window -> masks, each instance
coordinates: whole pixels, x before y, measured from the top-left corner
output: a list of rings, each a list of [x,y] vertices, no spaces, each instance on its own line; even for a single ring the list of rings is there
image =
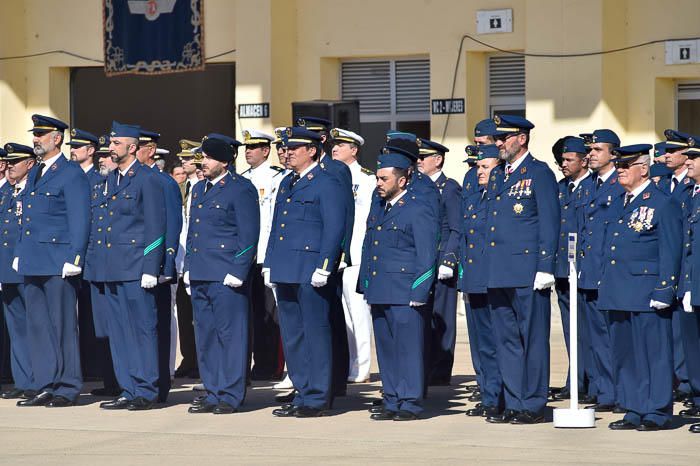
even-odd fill
[[[420,137],[430,138],[430,65],[428,59],[403,59],[399,60],[385,59],[383,60],[356,60],[343,62],[341,66],[341,95],[343,100],[360,100],[360,122],[361,134],[366,141],[361,153],[361,160],[365,166],[374,167],[379,149],[384,145],[386,132],[390,130],[410,131]]]
[[[677,91],[677,114],[678,130],[691,134],[700,134],[700,81],[693,83],[679,83]]]
[[[503,56],[490,56],[488,60],[488,104],[489,115],[492,116],[497,113],[525,116],[525,61],[523,56],[509,55]]]

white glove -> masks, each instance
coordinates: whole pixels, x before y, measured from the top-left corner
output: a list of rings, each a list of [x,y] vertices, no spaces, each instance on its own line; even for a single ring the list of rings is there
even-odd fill
[[[189,271],[185,271],[183,277],[183,282],[188,288],[190,285],[190,276]]]
[[[438,271],[438,280],[444,280],[453,278],[454,272],[452,268],[445,265],[440,265]]]
[[[543,290],[552,287],[555,283],[555,278],[552,274],[544,272],[537,272],[535,277],[533,289],[536,290]]]
[[[262,268],[262,273],[264,281],[265,286],[266,286],[271,289],[275,289],[276,285],[270,281],[270,269],[268,268]]]
[[[693,308],[691,304],[691,293],[690,291],[686,291],[683,297],[682,302],[683,310],[686,312],[691,313],[693,312]]]
[[[348,266],[346,262],[342,261],[339,263],[338,270],[339,271],[345,270],[344,269]]]
[[[143,274],[142,276],[141,283],[141,287],[147,289],[154,288],[157,284],[158,280],[156,276],[151,275],[147,274]]]
[[[171,277],[160,275],[158,278],[158,283],[160,284],[165,283],[171,280],[173,278]]]
[[[311,285],[314,287],[322,287],[326,285],[328,281],[328,277],[331,273],[321,269],[316,269],[313,274],[311,278]]]
[[[410,301],[409,306],[412,307],[419,307],[425,305],[426,303],[419,302],[415,301]]]
[[[240,287],[243,283],[241,280],[234,276],[229,274],[227,274],[224,279],[223,282],[224,285],[227,286],[234,288]]]
[[[64,263],[62,271],[62,278],[78,275],[82,272],[82,268],[69,263]]]
[[[668,304],[662,302],[656,301],[652,299],[650,302],[649,306],[654,309],[658,310],[662,310],[667,308],[671,306]]]
[[[18,272],[18,267],[19,259],[18,257],[14,257],[14,258],[11,265],[12,269],[16,272]]]

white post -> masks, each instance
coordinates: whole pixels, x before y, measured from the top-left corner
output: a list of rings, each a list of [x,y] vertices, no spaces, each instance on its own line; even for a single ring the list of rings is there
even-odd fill
[[[578,409],[578,361],[577,306],[578,302],[577,297],[576,243],[577,239],[577,233],[569,233],[568,241],[569,282],[570,304],[569,343],[570,373],[569,377],[570,405],[569,409],[559,408],[554,410],[553,422],[555,427],[583,428],[595,426],[595,413],[593,409]]]

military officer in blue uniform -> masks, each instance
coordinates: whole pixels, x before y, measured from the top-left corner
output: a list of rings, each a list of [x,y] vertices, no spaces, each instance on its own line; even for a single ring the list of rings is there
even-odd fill
[[[684,312],[680,312],[681,328],[686,359],[686,365],[689,383],[692,395],[688,401],[693,404],[686,410],[682,410],[678,413],[684,417],[696,417],[700,415],[700,281],[698,277],[700,273],[700,254],[692,254],[700,249],[700,138],[692,137],[688,140],[689,146],[684,152],[687,157],[685,165],[688,169],[687,176],[694,180],[695,184],[689,200],[689,216],[684,219],[684,251],[681,277],[678,290],[678,296],[682,301],[682,307]],[[689,429],[691,433],[700,433],[700,422],[691,425]]]
[[[374,408],[370,419],[404,421],[415,420],[421,414],[425,380],[423,346],[426,305],[431,298],[438,250],[439,219],[431,215],[429,205],[420,201],[408,188],[412,160],[403,154],[390,151],[379,156],[377,178],[377,192],[381,199],[381,209],[369,213],[363,251],[363,266],[368,272],[358,287],[372,307],[375,341],[383,389],[383,406]]]
[[[96,235],[95,246],[103,249],[102,257],[109,266],[100,269],[94,281],[104,282],[104,296],[109,305],[107,329],[116,376],[122,391],[118,398],[100,405],[104,409],[148,410],[152,408],[158,397],[158,377],[157,314],[154,289],[162,269],[166,228],[165,200],[161,183],[156,179],[159,175],[136,159],[140,134],[139,126],[113,122],[110,134],[110,157],[118,166],[107,178],[107,209],[104,226]]]
[[[190,413],[228,414],[237,411],[245,398],[248,360],[248,333],[250,288],[249,273],[255,259],[260,231],[260,217],[258,196],[255,186],[248,180],[227,170],[233,156],[229,144],[217,138],[209,138],[202,143],[205,182],[194,185],[184,268],[185,282],[191,285],[199,370],[207,394],[206,398],[197,400],[189,409]]]
[[[433,181],[438,188],[441,195],[441,222],[438,264],[438,270],[431,319],[430,359],[429,366],[425,368],[429,385],[449,385],[453,368],[456,333],[457,280],[458,275],[461,222],[460,206],[461,202],[461,188],[458,182],[446,176],[442,170],[448,148],[434,141],[421,139],[418,163],[418,170]]]
[[[492,143],[479,146],[469,146],[468,151],[476,155],[477,189],[462,197],[462,221],[460,259],[460,289],[466,294],[465,303],[469,303],[468,325],[470,344],[470,350],[478,354],[471,356],[479,361],[479,371],[477,376],[480,404],[466,411],[467,416],[496,416],[503,411],[503,385],[497,358],[496,338],[493,332],[491,314],[488,302],[485,254],[486,245],[485,241],[487,216],[488,212],[486,195],[491,171],[501,164],[498,147]]]
[[[588,326],[588,351],[592,360],[588,368],[589,385],[588,390],[589,402],[597,402],[590,406],[600,412],[622,412],[622,402],[621,395],[615,387],[608,312],[597,307],[598,291],[601,280],[604,235],[611,211],[612,201],[622,194],[623,189],[618,182],[618,175],[613,163],[612,151],[620,145],[619,137],[611,129],[598,129],[583,138],[588,141],[589,156],[589,167],[594,173],[593,186],[588,193],[584,190],[583,197],[575,200],[575,208],[579,216],[577,225],[578,233],[577,240],[579,301]]]
[[[4,149],[0,149],[0,155],[8,166],[7,180],[0,188],[0,222],[2,226],[2,246],[0,250],[0,280],[5,321],[10,339],[10,365],[14,384],[13,388],[2,393],[1,398],[6,399],[22,398],[29,399],[37,394],[33,374],[27,332],[27,314],[24,289],[24,277],[11,268],[15,246],[20,233],[20,219],[22,212],[24,193],[29,172],[35,164],[35,155],[32,147],[14,143],[7,143]]]
[[[550,289],[554,284],[554,258],[556,253],[560,214],[555,176],[546,164],[535,159],[529,152],[528,145],[533,124],[524,118],[510,115],[496,115],[493,120],[497,127],[496,144],[499,148],[499,157],[506,162],[504,167],[497,167],[492,172],[486,196],[488,206],[486,244],[486,262],[488,266],[488,297],[494,331],[497,341],[499,366],[503,377],[506,409],[503,414],[487,417],[487,421],[497,423],[531,424],[543,421],[548,392],[549,373]]]
[[[653,163],[650,169],[650,178],[657,186],[661,180],[672,176],[672,171],[666,165],[666,141],[662,141],[654,144]]]
[[[562,326],[567,352],[569,352],[569,309],[570,305],[569,286],[568,238],[569,233],[578,233],[578,220],[577,209],[582,206],[581,200],[592,191],[593,183],[588,167],[587,152],[582,138],[574,137],[567,137],[562,141],[561,150],[561,167],[564,177],[558,183],[559,199],[561,215],[558,245],[555,260],[555,285],[561,317]],[[577,385],[579,393],[585,393],[585,374],[590,371],[588,362],[590,358],[588,349],[586,313],[579,313],[577,321],[578,335],[578,381]],[[555,396],[560,399],[567,393],[570,386],[568,375],[567,382],[564,389]]]
[[[263,272],[266,284],[276,287],[280,325],[289,375],[297,391],[293,401],[272,412],[277,417],[313,417],[325,415],[332,399],[332,362],[331,312],[335,312],[331,307],[336,295],[335,277],[346,233],[346,218],[345,203],[337,201],[344,195],[337,179],[321,169],[317,160],[320,150],[321,137],[316,133],[300,127],[287,128],[283,136],[288,150],[288,163],[293,172],[285,177],[278,191]]]
[[[331,122],[327,119],[307,116],[303,116],[296,121],[297,126],[315,132],[321,137],[320,152],[318,162],[321,169],[327,172],[336,179],[341,188],[343,206],[346,216],[344,224],[345,232],[341,257],[338,267],[340,273],[331,277],[339,279],[332,285],[336,288],[336,292],[331,311],[331,320],[333,344],[333,396],[345,396],[350,362],[345,315],[342,303],[342,272],[348,265],[352,265],[351,259],[350,248],[354,223],[355,207],[352,185],[352,175],[347,165],[339,160],[334,160],[327,149],[330,144],[330,136]]]
[[[34,378],[38,393],[34,398],[17,402],[21,406],[37,406],[62,407],[74,405],[82,387],[76,309],[79,280],[77,276],[82,272],[89,233],[90,211],[89,201],[90,191],[87,177],[77,165],[69,162],[60,150],[67,124],[57,119],[40,115],[32,115],[34,152],[41,161],[30,173],[22,206],[21,233],[16,245],[13,268],[24,277],[29,349]]]
[[[619,182],[626,192],[613,200],[611,220],[605,235],[603,269],[599,291],[598,308],[610,312],[610,329],[616,371],[627,412],[622,420],[611,423],[609,427],[614,430],[652,431],[667,428],[671,420],[673,404],[673,357],[671,315],[679,277],[683,236],[681,210],[677,200],[656,188],[648,178],[649,173],[651,144],[638,144],[615,149],[615,163],[619,176]]]
[[[154,290],[158,315],[157,319],[159,376],[158,383],[159,390],[158,399],[161,403],[167,400],[171,384],[171,378],[174,371],[174,346],[172,340],[172,299],[171,284],[176,282],[177,278],[175,259],[179,245],[179,237],[182,226],[182,218],[181,211],[182,207],[180,190],[176,181],[169,175],[160,171],[155,159],[160,133],[141,129],[139,140],[139,147],[136,155],[139,162],[151,168],[157,176],[155,178],[161,185],[165,199],[166,226],[165,243],[165,253],[157,284]]]

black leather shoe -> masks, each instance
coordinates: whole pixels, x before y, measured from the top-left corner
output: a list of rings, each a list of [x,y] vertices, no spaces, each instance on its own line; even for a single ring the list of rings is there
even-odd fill
[[[473,392],[473,394],[467,398],[468,401],[473,402],[478,402],[482,400],[482,398],[480,392]]]
[[[193,406],[201,405],[201,404],[205,403],[206,399],[207,399],[207,395],[200,395],[202,396],[198,396],[193,399],[190,404]]]
[[[536,424],[544,422],[544,416],[539,414],[534,413],[529,411],[522,411],[511,420],[510,423],[516,425],[525,425]]]
[[[685,392],[675,389],[673,393],[675,403],[676,402],[682,402],[688,399],[689,398],[689,394]]]
[[[689,430],[692,433],[700,433],[700,423],[698,424],[694,424],[690,425]]]
[[[379,398],[381,399],[376,399],[372,401],[372,406],[383,406],[383,398]]]
[[[687,408],[690,408],[695,406],[695,402],[691,399],[688,399],[683,402],[683,406]]]
[[[585,409],[593,409],[597,412],[612,412],[615,408],[615,406],[611,404],[603,404],[597,403],[597,404],[586,406]]]
[[[129,404],[130,400],[124,397],[119,397],[119,398],[106,402],[100,403],[100,408],[108,410],[116,410],[127,409],[127,405]]]
[[[613,413],[618,414],[626,414],[627,412],[627,410],[621,406],[617,405],[616,404],[612,411]]]
[[[0,398],[5,399],[17,399],[22,398],[23,393],[24,395],[24,390],[18,389],[19,388],[15,388],[8,390],[4,391],[0,394]]]
[[[20,398],[27,400],[32,398],[36,396],[37,395],[37,391],[29,389],[24,391]]]
[[[480,391],[480,388],[478,384],[473,384],[475,385],[468,385],[464,387],[464,389],[467,393],[471,393],[475,391]]]
[[[680,416],[685,417],[696,417],[700,416],[700,408],[694,407],[688,409],[682,410],[679,413]]]
[[[663,425],[659,425],[651,421],[644,421],[635,429],[641,432],[648,431],[652,431],[665,430],[670,426],[670,421]]]
[[[193,405],[188,408],[188,413],[196,414],[205,413],[212,413],[217,405],[212,403],[208,403],[204,402],[197,405]]]
[[[17,406],[23,407],[36,406],[43,406],[49,403],[53,398],[53,394],[46,392],[42,392],[30,399],[22,400],[17,402]]]
[[[228,403],[224,402],[219,402],[213,410],[213,414],[231,414],[237,412],[237,409]]]
[[[148,400],[143,397],[137,397],[128,403],[127,408],[130,411],[135,411],[148,410],[152,409],[155,404],[153,400]]]
[[[513,410],[507,410],[500,414],[495,415],[486,417],[486,421],[490,423],[502,424],[509,423],[518,415],[518,412]]]
[[[104,387],[102,388],[97,388],[90,391],[91,395],[101,397],[118,397],[122,391],[118,388],[108,388]]]
[[[381,406],[373,406],[367,410],[372,414],[376,413],[380,413],[385,411],[385,409],[383,405],[379,405]]]
[[[45,405],[48,408],[58,408],[63,407],[76,406],[77,404],[76,400],[71,400],[65,397],[58,395],[60,396],[55,396],[52,400]]]
[[[296,390],[292,390],[286,394],[283,394],[275,396],[275,401],[276,401],[280,403],[289,403],[293,401],[297,394]]]
[[[552,393],[551,398],[556,401],[559,401],[566,400],[570,399],[570,391],[566,388],[562,388],[560,391]]]
[[[636,430],[637,426],[623,419],[623,420],[616,421],[609,424],[609,429],[614,430]]]
[[[323,409],[318,408],[314,408],[303,406],[297,408],[294,414],[295,417],[300,418],[322,417],[328,414],[328,411]]]
[[[393,411],[385,410],[380,411],[382,412],[378,412],[371,414],[370,418],[371,420],[380,421],[393,420],[394,417],[397,413]]]
[[[292,406],[286,405],[284,406],[273,410],[272,414],[277,417],[294,417],[295,413],[298,408],[297,406]]]
[[[579,401],[577,401],[581,404],[597,404],[597,397],[593,396],[590,396],[586,394],[584,394],[579,396]]]
[[[481,406],[479,406],[481,407],[468,409],[465,414],[470,417],[481,417],[485,415],[486,409],[485,407]]]
[[[400,410],[394,414],[392,418],[395,421],[408,421],[417,420],[418,416],[415,414],[409,411],[404,410]]]

